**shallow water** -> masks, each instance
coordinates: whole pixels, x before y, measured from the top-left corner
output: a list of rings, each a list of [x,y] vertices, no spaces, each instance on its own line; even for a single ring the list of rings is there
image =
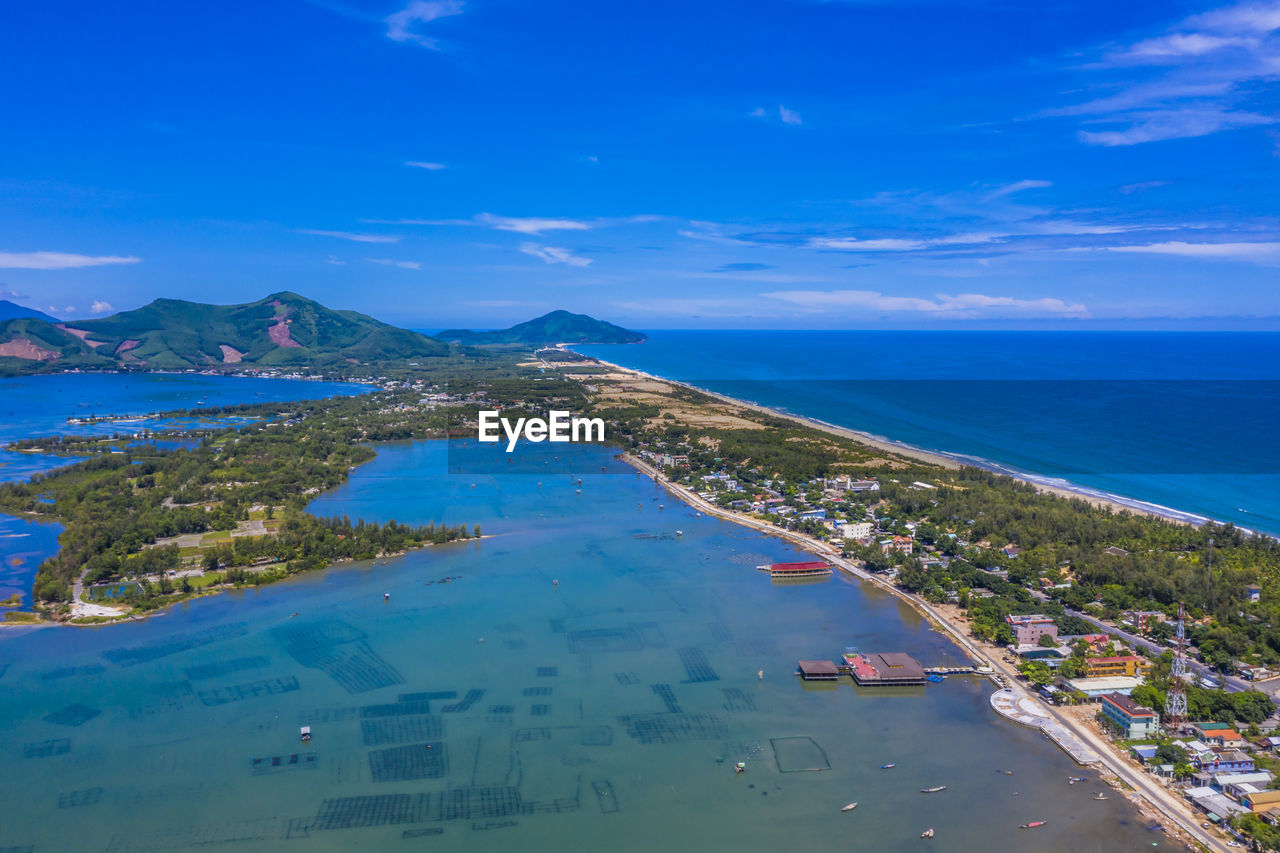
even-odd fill
[[[937,850],[1133,850],[1172,843],[1147,829],[1122,799],[1091,801],[1096,784],[1067,785],[1068,775],[1088,775],[1037,734],[1002,721],[988,708],[989,683],[960,678],[903,691],[802,685],[793,674],[797,659],[836,657],[845,646],[907,652],[929,665],[961,659],[957,650],[899,601],[845,579],[791,586],[771,584],[755,565],[796,556],[791,546],[725,522],[701,517],[598,449],[581,449],[582,485],[569,477],[446,475],[443,442],[387,445],[342,488],[315,501],[313,512],[481,525],[490,539],[428,548],[389,561],[341,566],[266,589],[211,597],[142,623],[96,629],[55,628],[0,631],[0,723],[9,736],[0,752],[0,849],[145,851],[209,846],[237,850],[604,850],[916,849],[922,829],[935,826]],[[314,741],[299,743],[300,725],[313,726]],[[1034,832],[1015,828],[1033,819],[1050,822]],[[781,772],[826,761],[831,769]]]

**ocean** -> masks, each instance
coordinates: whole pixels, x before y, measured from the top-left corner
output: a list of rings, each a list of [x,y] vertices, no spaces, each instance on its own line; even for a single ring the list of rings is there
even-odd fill
[[[574,346],[584,354],[721,393],[1055,485],[1064,485],[1193,521],[1209,518],[1280,536],[1280,351],[1280,334],[1151,332],[654,331],[642,345]]]
[[[783,541],[695,512],[614,458],[612,449],[573,445],[562,458],[575,473],[452,474],[445,441],[386,444],[341,487],[314,500],[312,512],[408,522],[479,523],[489,539],[430,547],[388,560],[340,565],[269,587],[194,601],[142,622],[104,628],[0,629],[0,849],[135,851],[209,849],[241,851],[458,850],[730,850],[750,853],[791,849],[913,850],[927,827],[944,850],[1124,851],[1174,846],[1118,795],[1095,802],[1101,782],[1037,733],[1002,720],[989,708],[990,683],[962,676],[914,689],[802,684],[794,674],[797,659],[837,657],[845,647],[907,652],[930,666],[962,660],[960,651],[900,600],[844,577],[797,585],[772,584],[755,566],[800,556]],[[312,726],[313,741],[298,742],[302,725]],[[1041,819],[1048,824],[1030,832],[1017,825]]]

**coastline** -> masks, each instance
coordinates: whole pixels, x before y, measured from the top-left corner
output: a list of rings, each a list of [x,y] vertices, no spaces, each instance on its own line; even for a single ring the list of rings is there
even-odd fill
[[[622,453],[619,458],[684,502],[703,513],[788,541],[800,548],[822,558],[841,571],[905,602],[930,623],[933,629],[948,636],[975,662],[978,677],[990,679],[999,689],[1012,689],[1039,710],[1040,715],[1054,724],[1061,734],[1054,736],[1045,728],[1044,735],[1074,760],[1079,761],[1080,748],[1097,755],[1097,762],[1086,765],[1102,771],[1103,783],[1128,797],[1142,815],[1153,809],[1167,831],[1182,833],[1204,849],[1227,853],[1228,849],[1221,840],[1204,832],[1198,825],[1199,818],[1189,806],[1146,776],[1143,771],[1126,766],[1124,757],[1118,754],[1084,723],[1045,705],[1025,691],[1018,682],[1016,672],[1000,659],[999,649],[976,640],[965,633],[964,626],[921,598],[847,560],[832,546],[799,532],[776,527],[767,523],[715,505],[682,486],[667,479],[659,470],[629,453]],[[1002,713],[1001,717],[1016,725],[1027,725]],[[1012,688],[1003,688],[1006,681]]]
[[[1194,526],[1216,521],[1206,516],[1103,491],[1056,478],[1022,471],[983,458],[921,448],[890,438],[830,423],[826,421],[739,399],[685,382],[626,367],[592,356],[583,356],[614,371],[648,381],[663,383],[705,395],[719,402],[769,416],[781,418],[840,437],[855,441],[877,450],[949,469],[971,466],[1015,479],[1033,486],[1041,493],[1071,499],[1083,500],[1093,505]],[[1256,535],[1267,535],[1237,525],[1237,529]]]

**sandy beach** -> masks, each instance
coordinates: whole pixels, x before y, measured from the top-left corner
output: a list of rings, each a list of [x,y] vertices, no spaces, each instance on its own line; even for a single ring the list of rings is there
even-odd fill
[[[1161,518],[1174,522],[1197,525],[1210,521],[1207,517],[1122,496],[1101,492],[1054,478],[1047,478],[1011,469],[989,460],[923,449],[884,437],[734,398],[687,383],[669,379],[618,365],[592,356],[593,361],[607,367],[613,375],[600,377],[660,384],[697,392],[726,405],[773,417],[782,418],[833,435],[852,440],[877,451],[931,465],[954,469],[967,465],[992,471],[1033,485],[1040,492],[1065,498],[1083,500],[1095,506],[1106,506],[1114,510]],[[572,372],[573,364],[556,364],[568,372]]]

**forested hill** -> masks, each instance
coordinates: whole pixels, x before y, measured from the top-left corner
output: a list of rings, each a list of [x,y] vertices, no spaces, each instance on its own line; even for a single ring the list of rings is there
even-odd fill
[[[513,344],[520,345],[540,345],[560,343],[597,344],[638,343],[647,339],[646,335],[582,314],[576,314],[563,310],[557,310],[507,329],[480,332],[460,329],[447,330],[434,336],[441,341],[454,341],[469,345]]]
[[[224,306],[161,298],[141,308],[98,319],[63,323],[27,317],[0,322],[0,372],[8,374],[76,369],[180,369],[222,366],[247,366],[314,369],[410,362],[449,354],[449,345],[424,335],[387,324],[357,312],[334,310],[291,292],[280,292],[251,303]]]

